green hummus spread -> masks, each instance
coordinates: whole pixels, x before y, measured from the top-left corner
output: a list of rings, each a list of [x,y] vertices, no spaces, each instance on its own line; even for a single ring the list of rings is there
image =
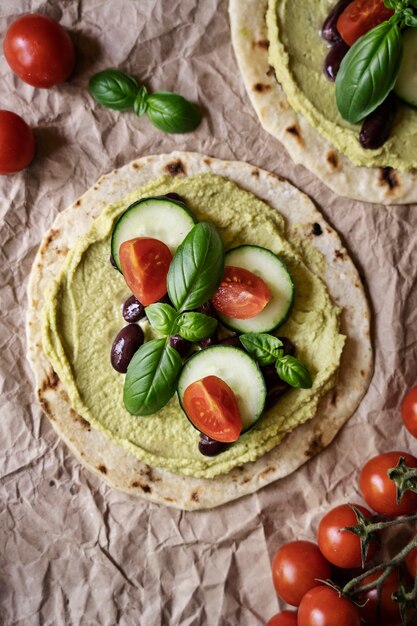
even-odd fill
[[[388,166],[405,171],[411,170],[417,166],[417,111],[411,107],[399,102],[390,138],[383,146],[375,150],[364,149],[359,142],[360,125],[351,125],[342,118],[336,106],[335,85],[327,80],[323,72],[323,65],[329,47],[320,36],[319,31],[331,8],[336,4],[336,0],[320,0],[313,2],[302,0],[269,0],[267,18],[269,44],[269,60],[292,108],[303,115],[318,132],[357,165],[374,166]]]
[[[323,281],[308,269],[309,255],[318,255],[313,245],[287,241],[284,235],[284,220],[276,211],[232,182],[213,174],[203,174],[186,178],[163,177],[108,207],[70,252],[59,275],[49,286],[45,295],[42,330],[44,351],[65,386],[73,408],[95,428],[148,464],[189,476],[211,478],[249,461],[253,461],[277,445],[288,431],[314,416],[320,398],[334,385],[345,337],[339,333],[340,310],[332,303]],[[141,197],[158,196],[173,191],[181,195],[199,220],[209,218],[218,228],[227,248],[243,244],[256,244],[270,249],[284,259],[292,275],[295,286],[295,302],[289,319],[278,333],[288,337],[296,344],[298,356],[308,367],[314,379],[313,387],[307,390],[291,389],[257,422],[256,426],[220,455],[211,458],[201,455],[198,450],[199,433],[194,429],[181,410],[176,396],[159,412],[147,417],[134,417],[125,410],[122,399],[124,375],[117,373],[110,364],[110,348],[117,333],[123,325],[121,306],[130,293],[121,274],[110,266],[109,257],[111,232],[116,219],[129,204]],[[146,330],[149,339],[149,326]]]

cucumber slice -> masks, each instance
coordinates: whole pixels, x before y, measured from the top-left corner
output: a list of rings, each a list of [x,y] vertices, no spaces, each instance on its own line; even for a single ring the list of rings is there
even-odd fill
[[[271,299],[262,312],[252,318],[243,320],[232,318],[218,313],[218,317],[224,325],[238,332],[244,333],[253,332],[268,332],[273,330],[284,323],[288,316],[293,302],[294,290],[292,279],[283,261],[268,249],[251,245],[243,245],[228,251],[225,256],[225,265],[240,267],[248,270],[263,279],[270,289]]]
[[[144,198],[130,205],[120,217],[113,228],[111,246],[111,254],[117,269],[121,271],[119,256],[120,245],[125,241],[138,237],[147,237],[160,240],[168,246],[173,254],[188,233],[196,223],[196,219],[184,204],[175,200],[163,196],[151,198]]]
[[[190,384],[207,376],[212,375],[218,376],[231,388],[235,395],[242,419],[242,433],[251,428],[260,417],[264,409],[266,398],[266,387],[264,379],[257,363],[245,352],[241,349],[229,346],[214,346],[197,352],[187,360],[180,375],[177,388],[178,397],[182,408],[182,399],[185,391]]]
[[[394,91],[400,98],[413,107],[417,107],[417,33],[414,28],[410,28],[402,33],[403,45],[403,55],[398,77],[394,87]]]

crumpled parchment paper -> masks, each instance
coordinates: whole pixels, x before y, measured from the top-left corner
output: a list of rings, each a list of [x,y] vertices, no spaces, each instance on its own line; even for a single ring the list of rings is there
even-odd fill
[[[49,0],[0,1],[1,36],[19,14],[30,11],[45,12],[67,28],[77,49],[78,61],[73,77],[65,84],[50,90],[35,89],[15,77],[0,53],[0,107],[18,112],[35,130],[38,154],[27,171],[0,179],[0,305],[0,380],[2,393],[0,408],[0,622],[9,626],[79,624],[107,626],[207,625],[254,626],[264,624],[280,607],[271,580],[270,560],[280,544],[297,538],[314,540],[319,520],[329,507],[347,501],[360,502],[357,485],[357,469],[379,450],[402,449],[417,454],[417,443],[402,427],[399,404],[406,390],[416,383],[417,345],[417,210],[415,206],[389,207],[367,205],[337,197],[303,168],[294,166],[280,144],[262,130],[246,96],[230,43],[226,0],[171,2],[167,0]],[[96,181],[100,175],[139,156],[175,149],[195,150],[221,158],[244,160],[281,174],[310,195],[344,239],[365,280],[374,311],[375,376],[364,401],[332,445],[295,474],[252,495],[212,511],[185,513],[140,501],[110,488],[82,467],[58,439],[33,397],[31,372],[25,358],[25,319],[27,279],[37,246],[56,215]],[[152,89],[175,91],[200,104],[205,119],[196,132],[180,136],[163,134],[132,113],[110,111],[94,103],[87,90],[88,78],[95,72],[111,66],[130,72]]]

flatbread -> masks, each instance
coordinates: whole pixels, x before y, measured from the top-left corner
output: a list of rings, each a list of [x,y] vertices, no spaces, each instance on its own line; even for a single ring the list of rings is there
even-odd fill
[[[37,397],[55,429],[80,461],[114,487],[151,501],[187,510],[213,507],[253,492],[267,484],[292,472],[330,443],[340,428],[356,409],[368,386],[373,372],[373,363],[370,336],[370,313],[363,286],[358,273],[335,231],[328,225],[308,197],[280,177],[245,163],[223,161],[193,153],[175,152],[170,154],[141,158],[104,176],[85,194],[59,215],[43,239],[33,265],[28,288],[29,303],[27,325],[28,357],[35,373]],[[341,364],[338,384],[322,399],[315,417],[289,434],[280,445],[261,458],[213,479],[183,477],[143,463],[130,453],[108,440],[73,410],[62,384],[42,350],[40,317],[45,287],[58,272],[68,252],[79,236],[83,235],[106,206],[162,175],[187,176],[211,171],[232,180],[278,210],[286,219],[288,237],[311,242],[325,257],[325,267],[310,267],[322,276],[335,303],[342,308],[341,330],[347,337]]]
[[[388,167],[366,167],[354,165],[348,158],[337,151],[301,114],[297,114],[290,106],[282,88],[275,78],[274,70],[268,63],[268,35],[265,17],[268,6],[268,0],[229,0],[229,8],[232,42],[242,77],[250,99],[264,129],[280,141],[297,164],[301,164],[313,173],[337,194],[365,202],[392,204],[405,204],[417,202],[417,171],[401,172]]]

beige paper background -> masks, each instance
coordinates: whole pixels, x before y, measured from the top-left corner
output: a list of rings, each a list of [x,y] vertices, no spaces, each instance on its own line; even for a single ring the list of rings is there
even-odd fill
[[[280,144],[262,130],[246,96],[231,47],[226,0],[64,0],[51,2],[0,0],[0,36],[20,12],[44,11],[67,27],[77,48],[78,63],[72,80],[52,90],[37,90],[15,77],[0,54],[0,107],[19,112],[36,131],[37,157],[27,171],[0,179],[0,386],[0,622],[11,626],[77,624],[100,625],[261,625],[279,609],[270,574],[270,558],[281,544],[295,538],[314,539],[318,521],[331,504],[360,500],[357,489],[357,468],[378,451],[401,448],[417,455],[417,443],[402,427],[399,406],[406,389],[417,383],[417,207],[382,207],[338,198],[303,168],[294,166]],[[195,150],[221,158],[245,160],[283,175],[311,196],[333,226],[339,231],[365,279],[374,311],[375,375],[366,398],[333,444],[293,475],[243,499],[212,511],[184,513],[144,502],[112,490],[82,467],[57,437],[32,396],[32,374],[25,358],[25,318],[27,277],[40,239],[57,214],[106,172],[139,156],[174,149]],[[121,67],[154,89],[173,90],[200,104],[205,118],[196,133],[166,136],[132,113],[109,111],[95,104],[87,91],[88,76],[106,67]]]

